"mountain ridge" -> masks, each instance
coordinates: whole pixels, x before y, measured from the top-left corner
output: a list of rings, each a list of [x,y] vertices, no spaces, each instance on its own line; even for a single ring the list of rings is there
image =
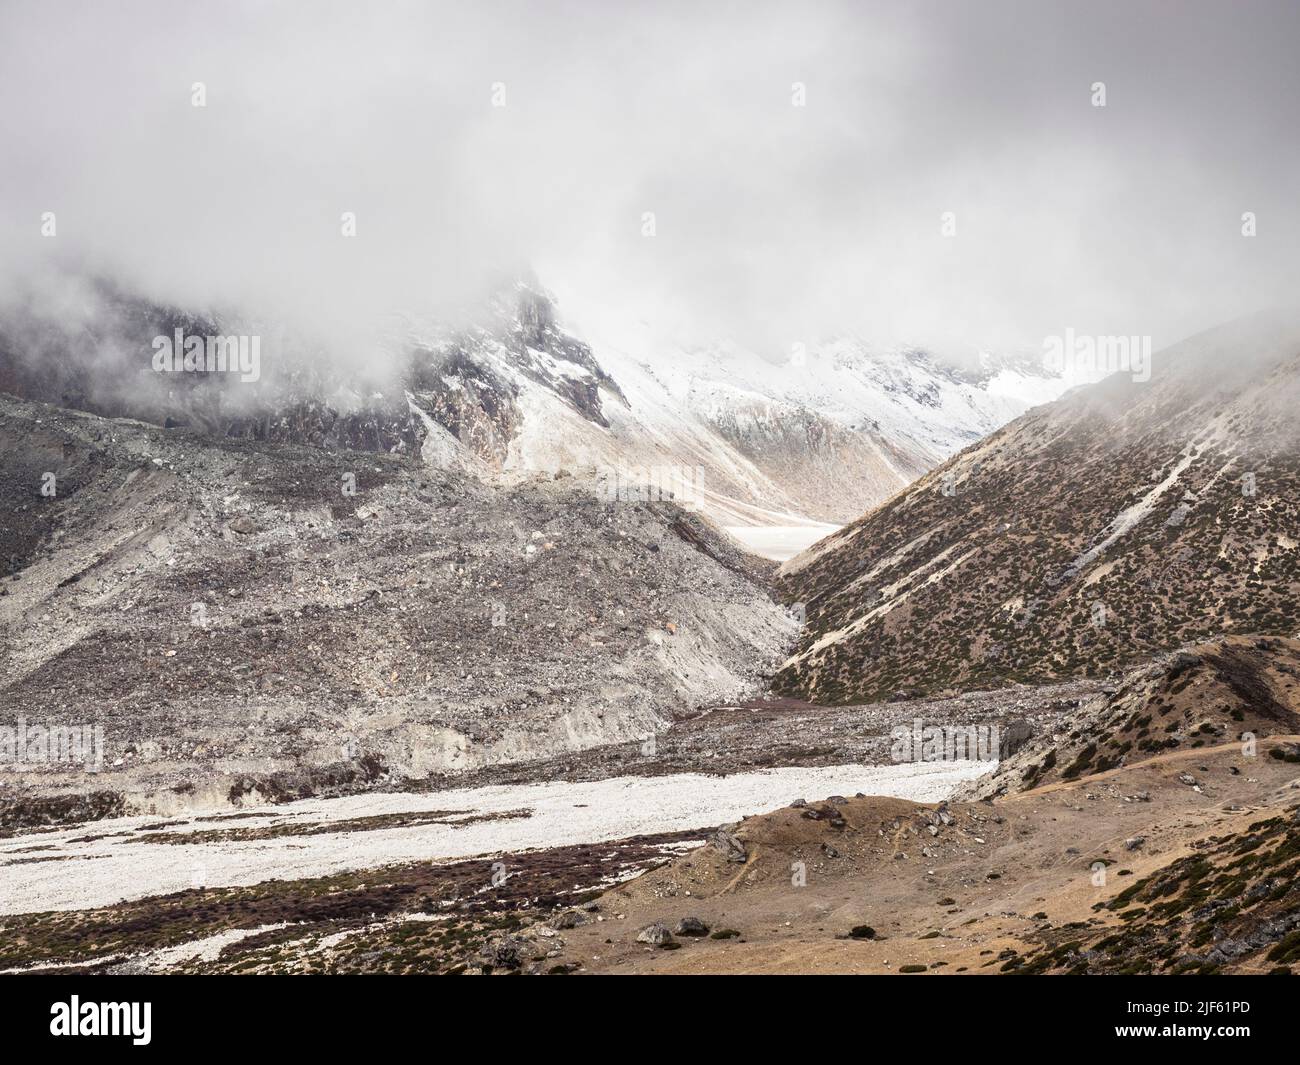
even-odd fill
[[[0,322],[0,387],[16,395],[112,417],[130,416],[168,427],[191,427],[209,435],[411,455],[480,476],[514,479],[570,473],[650,479],[657,470],[693,485],[695,504],[720,525],[810,525],[846,522],[1028,406],[1030,400],[1014,393],[1059,389],[1059,381],[1024,358],[990,355],[976,371],[957,371],[914,347],[877,351],[850,337],[814,347],[779,367],[730,343],[687,348],[637,334],[583,340],[564,324],[554,297],[531,276],[500,288],[460,326],[419,314],[396,314],[383,324],[374,354],[328,352],[308,337],[224,312],[195,313],[153,303],[107,282],[71,278],[51,307],[14,300]],[[176,329],[199,335],[266,332],[259,380],[245,384],[208,372],[160,375],[150,369],[151,341]]]
[[[785,600],[803,604],[808,620],[799,647],[776,679],[779,694],[838,702],[886,696],[895,691],[923,694],[1014,680],[1039,682],[1119,668],[1181,644],[1237,632],[1289,635],[1297,625],[1295,602],[1300,583],[1294,534],[1300,478],[1300,432],[1291,414],[1300,386],[1300,329],[1291,317],[1264,314],[1219,327],[1157,354],[1151,381],[1139,384],[1118,374],[1025,413],[781,568],[777,580]]]

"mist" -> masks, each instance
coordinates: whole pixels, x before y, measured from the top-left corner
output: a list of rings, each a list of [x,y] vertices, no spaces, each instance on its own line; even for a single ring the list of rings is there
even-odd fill
[[[106,278],[161,302],[293,319],[363,356],[381,317],[396,309],[456,317],[498,279],[531,268],[560,298],[561,314],[625,318],[692,342],[728,336],[771,359],[802,343],[844,333],[952,350],[1033,348],[1061,331],[1153,336],[1156,348],[1230,317],[1294,301],[1300,254],[1296,197],[1300,11],[1293,3],[874,3],[818,4],[390,3],[104,4],[7,0],[0,8],[0,283],[7,293],[68,271]],[[1257,235],[1242,236],[1244,213],[1254,213]],[[56,235],[42,236],[44,213],[55,214]]]

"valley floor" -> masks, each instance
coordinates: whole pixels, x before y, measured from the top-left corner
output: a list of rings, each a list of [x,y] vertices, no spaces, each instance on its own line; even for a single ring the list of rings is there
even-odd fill
[[[1163,755],[1125,768],[984,803],[954,803],[936,808],[877,797],[816,805],[840,821],[790,808],[744,823],[736,832],[747,853],[743,866],[728,862],[713,847],[695,852],[608,893],[600,903],[638,929],[659,921],[672,931],[689,915],[711,930],[732,929],[741,934],[725,941],[677,934],[678,950],[666,950],[586,924],[566,933],[566,959],[590,972],[720,973],[1121,972],[1180,971],[1266,972],[1300,955],[1289,872],[1300,847],[1300,782],[1295,765],[1267,755],[1286,739],[1277,738],[1246,758],[1239,744]],[[1235,934],[1234,920],[1251,930]]]
[[[493,856],[509,870],[514,853],[655,834],[693,831],[699,840],[719,824],[778,807],[802,795],[863,792],[931,802],[944,798],[954,787],[991,769],[990,762],[965,761],[878,766],[851,765],[776,769],[722,776],[684,775],[619,777],[596,781],[501,785],[427,793],[377,793],[244,808],[235,813],[163,819],[142,816],[114,819],[0,840],[0,914],[90,908],[198,887],[248,886],[269,878],[302,879],[405,862]]]
[[[825,537],[836,531],[841,526],[826,524],[785,526],[727,526],[725,531],[755,555],[779,562],[787,561]]]
[[[1177,970],[1263,972],[1300,950],[1286,896],[1297,849],[1300,778],[1287,758],[1294,737],[1275,737],[1246,757],[1239,744],[1172,752],[1112,771],[984,802],[932,801],[953,777],[972,777],[979,766],[932,767],[896,789],[930,801],[878,795],[781,802],[799,789],[889,788],[891,775],[862,767],[689,781],[700,804],[689,811],[663,804],[680,781],[673,777],[439,796],[454,812],[408,795],[306,804],[178,824],[103,823],[103,837],[79,843],[66,832],[24,835],[5,844],[5,887],[23,892],[20,859],[103,864],[103,891],[93,907],[0,918],[0,968],[8,971],[259,972],[808,973],[979,973],[1059,971],[1145,971],[1164,963]],[[196,855],[209,855],[215,880],[246,876],[246,886],[205,886],[154,895],[168,862],[189,869]],[[717,833],[703,827],[581,842],[595,833],[720,819],[763,804],[780,807]],[[436,859],[497,834],[526,849],[453,861]],[[325,872],[333,858],[354,845],[374,858],[416,858],[372,868]],[[1255,932],[1235,938],[1203,931],[1256,906]],[[594,803],[636,787],[640,814],[593,812]],[[531,817],[508,803],[532,800]],[[108,904],[114,890],[137,897]],[[201,833],[203,842],[167,843]]]
[[[538,876],[554,895],[550,906],[572,904],[700,845],[726,824],[831,794],[885,796],[890,801],[937,803],[995,766],[989,761],[891,763],[889,728],[914,722],[964,724],[1016,718],[1047,729],[1097,686],[1080,684],[963,695],[950,699],[851,707],[814,707],[785,700],[716,707],[679,722],[648,745],[613,745],[530,763],[499,766],[426,782],[405,792],[381,791],[271,805],[248,799],[237,805],[212,805],[217,788],[201,789],[187,811],[135,797],[132,816],[12,831],[0,843],[0,919],[13,946],[0,954],[0,968],[97,965],[120,971],[187,969],[240,957],[268,935],[278,942],[294,928],[353,942],[396,924],[435,920],[468,936],[455,951],[418,963],[422,969],[456,967],[483,934],[517,925],[539,904]],[[99,931],[94,937],[63,939],[64,931],[90,921]],[[387,971],[392,960],[382,950],[373,968]]]

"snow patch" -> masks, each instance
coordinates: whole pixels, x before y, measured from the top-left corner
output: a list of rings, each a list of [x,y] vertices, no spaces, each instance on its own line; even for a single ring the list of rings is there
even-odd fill
[[[935,802],[947,797],[960,784],[994,769],[995,762],[968,761],[874,766],[792,767],[721,776],[691,774],[483,787],[422,794],[380,793],[259,808],[284,822],[313,823],[387,814],[449,809],[490,813],[529,808],[532,816],[451,826],[432,824],[378,830],[328,833],[215,843],[146,843],[131,835],[157,820],[156,815],[100,821],[91,840],[82,825],[40,834],[59,861],[15,864],[4,860],[32,841],[27,835],[0,841],[0,914],[82,909],[188,889],[197,866],[209,887],[252,885],[273,877],[286,881],[406,862],[504,856],[520,851],[620,839],[636,835],[710,828],[781,807],[798,797],[861,793]],[[193,829],[179,822],[170,832],[180,838]]]

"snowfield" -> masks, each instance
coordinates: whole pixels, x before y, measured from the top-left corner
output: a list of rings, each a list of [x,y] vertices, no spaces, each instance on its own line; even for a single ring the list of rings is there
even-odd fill
[[[696,774],[611,778],[595,782],[507,785],[419,794],[388,793],[239,809],[239,814],[264,813],[267,817],[191,822],[179,817],[161,831],[178,834],[202,830],[259,827],[300,823],[305,826],[377,815],[451,809],[476,814],[529,810],[532,816],[457,824],[433,824],[363,831],[350,830],[252,840],[167,845],[143,841],[143,826],[160,824],[156,815],[116,819],[47,832],[31,833],[0,841],[0,913],[22,913],[89,908],[202,886],[247,886],[269,879],[290,880],[406,862],[463,859],[481,855],[508,863],[510,853],[648,834],[709,828],[790,804],[795,799],[864,793],[933,802],[946,798],[957,786],[997,767],[995,762],[964,761],[880,766],[791,767],[717,777]]]
[[[841,526],[817,524],[816,525],[759,527],[755,526],[728,526],[724,530],[752,553],[781,563],[794,557],[818,541],[836,531]]]
[[[860,338],[838,337],[763,355],[727,338],[700,343],[604,307],[565,312],[534,277],[499,293],[486,327],[455,338],[443,323],[406,314],[392,333],[394,349],[442,352],[441,391],[432,380],[410,402],[427,429],[441,416],[460,436],[437,432],[423,454],[432,465],[461,465],[474,458],[509,476],[620,469],[704,471],[694,501],[717,525],[790,526],[851,521],[963,448],[1035,405],[1059,395],[1066,383],[1032,355],[1002,353],[948,362],[933,353],[909,346],[880,348]],[[460,401],[486,388],[487,404]]]

